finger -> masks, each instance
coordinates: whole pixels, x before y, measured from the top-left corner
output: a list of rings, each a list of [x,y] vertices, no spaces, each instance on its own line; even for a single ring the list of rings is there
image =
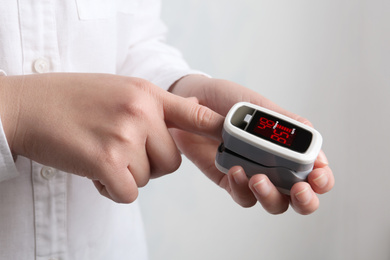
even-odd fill
[[[315,162],[314,167],[317,168],[321,168],[327,166],[329,163],[325,154],[322,150],[321,150]]]
[[[131,151],[123,151],[127,154],[128,162],[127,169],[132,175],[134,179],[137,186],[141,187],[145,186],[148,182],[150,178],[151,172],[151,167],[148,154],[147,155],[146,147],[145,143],[141,143],[137,144],[133,144]]]
[[[287,196],[280,193],[277,189],[271,182],[267,176],[263,174],[257,174],[252,177],[249,182],[249,186],[257,199],[261,204],[265,210],[272,214],[280,214],[284,212],[288,209],[289,205],[289,200]]]
[[[243,207],[251,207],[256,204],[257,201],[251,190],[249,189],[248,184],[248,178],[242,168],[238,166],[235,166],[230,169],[228,173],[228,178],[230,187],[230,191],[231,195],[235,202],[242,206]]]
[[[146,141],[146,149],[150,164],[150,171],[153,178],[161,177],[162,175],[173,172],[178,169],[181,163],[181,156],[179,151],[176,145],[163,121],[161,124],[155,124],[155,128],[151,134],[148,137]]]
[[[291,194],[291,204],[295,211],[303,215],[307,215],[312,213],[319,208],[319,199],[310,186],[309,183],[305,182],[300,182],[295,184],[292,188],[290,192]]]
[[[199,134],[211,137],[217,140],[221,140],[221,136],[223,123],[224,119],[222,116],[208,108],[190,100],[180,97],[170,93],[166,93],[164,101],[164,117],[168,125],[182,129],[190,132]]]
[[[182,130],[176,129],[171,129],[171,134],[175,137],[175,141],[177,145],[183,154],[190,160],[209,178],[215,183],[230,192],[230,187],[228,181],[227,175],[219,171],[215,166],[215,156],[219,142],[210,139],[203,136],[198,135],[187,132]]]
[[[100,194],[116,202],[121,203],[131,203],[135,201],[138,196],[138,188],[136,183],[131,173],[127,169],[121,173],[115,174],[115,181],[111,180],[93,180],[94,185],[98,190]]]
[[[308,181],[310,184],[312,188],[316,193],[321,194],[328,192],[333,188],[335,181],[333,174],[331,170],[327,165],[326,167],[314,169],[309,175],[308,177]]]

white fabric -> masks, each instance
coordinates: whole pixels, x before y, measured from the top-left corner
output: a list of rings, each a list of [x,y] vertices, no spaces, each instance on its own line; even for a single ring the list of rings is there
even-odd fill
[[[2,0],[0,11],[0,75],[21,75],[48,72],[88,72],[111,73],[145,78],[166,89],[174,82],[183,76],[198,72],[190,70],[177,51],[163,44],[165,29],[159,18],[160,4],[159,0],[61,0],[54,1]],[[2,126],[0,136],[0,259],[146,259],[147,255],[142,226],[142,221],[137,204],[123,205],[117,204],[99,195],[91,181],[44,166],[19,156],[14,164]]]
[[[11,152],[6,139],[5,134],[2,127],[1,120],[0,122],[0,155],[1,153],[0,160],[0,183],[3,181],[13,178],[17,176],[18,176],[18,172],[15,166]]]

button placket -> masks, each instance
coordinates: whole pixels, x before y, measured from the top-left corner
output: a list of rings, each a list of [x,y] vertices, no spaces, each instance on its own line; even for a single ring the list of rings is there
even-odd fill
[[[32,162],[32,169],[34,208],[35,236],[35,244],[36,254],[35,259],[40,260],[47,260],[51,258],[66,259],[66,245],[67,241],[66,224],[67,186],[67,174],[49,166],[45,166],[35,162]]]

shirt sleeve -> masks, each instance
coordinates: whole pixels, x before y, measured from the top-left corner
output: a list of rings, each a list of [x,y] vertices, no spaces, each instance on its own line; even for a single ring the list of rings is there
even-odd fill
[[[1,117],[0,119],[0,182],[13,178],[19,175],[11,152],[5,135],[1,120]],[[5,71],[0,69],[0,76],[6,76],[6,75]]]
[[[191,69],[183,58],[181,53],[175,48],[166,43],[167,28],[160,18],[160,1],[154,1],[154,5],[145,6],[145,9],[140,9],[133,21],[134,25],[133,27],[131,40],[128,45],[125,58],[119,69],[118,73],[122,75],[129,75],[146,79],[150,81],[161,88],[168,89],[174,82],[183,77],[190,74],[197,74],[209,76],[201,71]]]
[[[0,119],[0,182],[13,178],[19,175],[11,152],[4,132],[2,124]]]

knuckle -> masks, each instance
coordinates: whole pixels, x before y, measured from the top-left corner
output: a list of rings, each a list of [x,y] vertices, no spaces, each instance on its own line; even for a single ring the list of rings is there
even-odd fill
[[[148,184],[149,180],[149,175],[150,177],[149,173],[144,175],[142,176],[144,177],[140,177],[136,178],[136,182],[138,187],[144,187]]]
[[[118,187],[105,185],[99,180],[94,180],[95,187],[96,187],[101,195],[106,197],[118,203],[124,203],[128,204],[133,202],[137,199],[138,195],[138,188],[134,185],[128,185],[131,187],[124,189],[126,190],[118,190]]]
[[[134,98],[134,93],[130,96],[129,94],[128,98],[124,97],[126,98],[119,104],[119,108],[120,114],[124,115],[126,117],[130,116],[129,118],[139,117],[141,118],[146,115],[145,108],[146,103],[141,96],[135,97]]]
[[[170,173],[174,172],[180,167],[182,160],[180,155],[179,155],[176,151],[174,155],[172,155],[172,160],[171,158],[170,163],[167,164],[165,168],[165,172]]]
[[[145,80],[137,78],[124,78],[124,82],[122,87],[118,88],[115,95],[117,107],[119,114],[132,115],[141,115],[145,114],[146,109],[145,109],[148,104],[150,104],[150,99],[154,97],[154,93],[157,87],[151,83]]]
[[[131,161],[127,167],[128,170],[133,177],[137,187],[144,187],[149,181],[151,173],[151,170],[150,165],[147,159],[145,158],[140,158],[138,157]]]
[[[164,162],[154,166],[151,169],[151,173],[153,178],[157,178],[162,176],[168,174],[175,172],[180,167],[182,160],[181,156],[180,155],[176,150],[175,152],[173,152],[169,155],[165,155]]]
[[[144,79],[138,78],[127,78],[128,82],[127,83],[127,89],[129,89],[129,94],[133,94],[133,100],[138,98],[139,94],[138,96],[137,94],[135,98],[134,95],[133,91],[135,90],[139,92],[142,92],[146,94],[146,96],[151,96],[155,95],[156,92],[160,90],[159,88],[152,83]]]
[[[98,162],[101,162],[98,164],[102,165],[103,168],[118,168],[118,167],[121,163],[121,157],[118,151],[118,149],[112,145],[108,145],[102,149],[98,157]]]
[[[129,78],[130,82],[129,84],[131,84],[133,88],[134,87],[138,88],[142,90],[150,90],[152,88],[153,84],[150,82],[144,79],[140,78],[136,78],[132,77],[134,78]]]
[[[123,158],[123,154],[117,149],[110,148],[103,150],[102,149],[96,159],[96,162],[94,163],[96,170],[96,174],[95,175],[100,177],[101,178],[105,176],[114,175],[118,175],[125,167],[126,169],[126,162]]]

